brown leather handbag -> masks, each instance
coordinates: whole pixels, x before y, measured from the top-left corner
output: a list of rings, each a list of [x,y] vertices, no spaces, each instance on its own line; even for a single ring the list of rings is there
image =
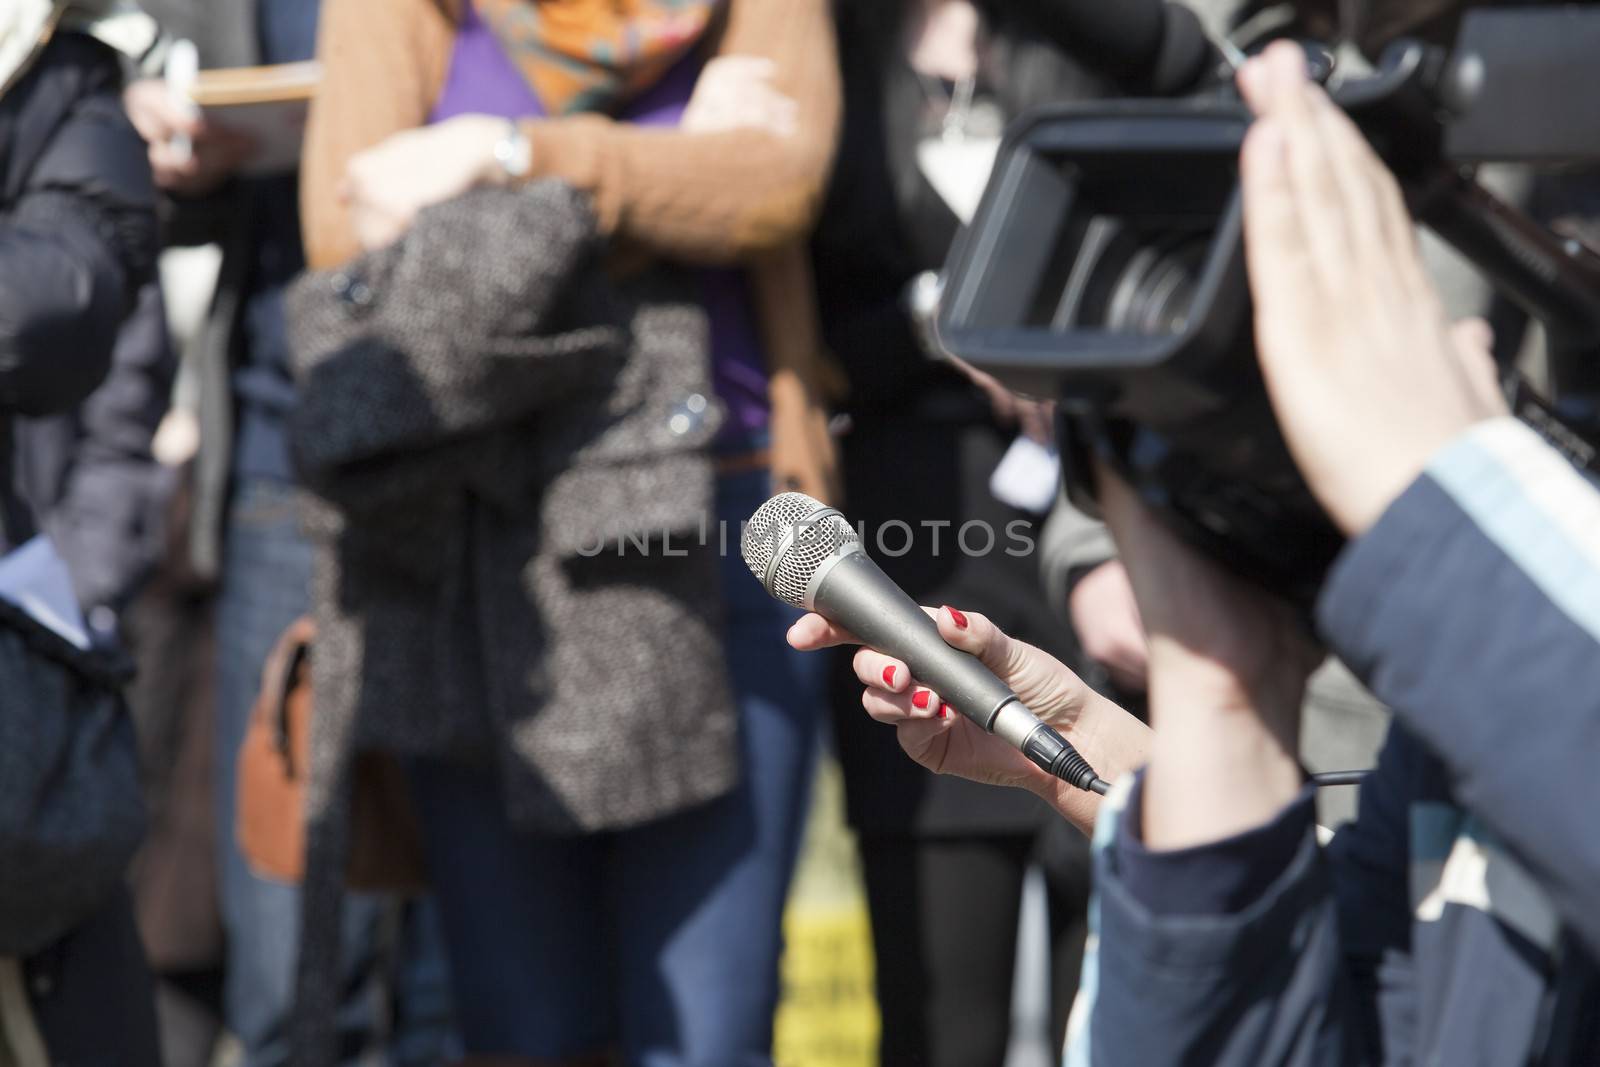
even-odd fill
[[[303,880],[305,855],[304,788],[309,771],[311,718],[314,713],[310,669],[316,626],[310,617],[301,617],[281,635],[264,668],[261,690],[238,758],[236,838],[244,857],[258,877],[296,885]],[[420,835],[403,770],[393,759],[381,753],[362,753],[354,766],[351,846],[346,871],[346,885],[356,890],[409,893],[422,891],[427,883]]]

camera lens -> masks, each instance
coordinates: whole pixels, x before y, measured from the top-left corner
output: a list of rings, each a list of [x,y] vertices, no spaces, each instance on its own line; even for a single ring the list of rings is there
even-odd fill
[[[1207,247],[1203,238],[1180,238],[1169,242],[1140,246],[1129,258],[1109,295],[1105,316],[1106,328],[1114,332],[1150,335],[1179,333],[1186,326],[1196,280]]]
[[[1089,221],[1077,238],[1063,243],[1069,254],[1061,258],[1071,265],[1054,312],[1053,325],[1060,328],[1146,336],[1172,335],[1183,331],[1188,323],[1196,287],[1209,247],[1210,231],[1177,230],[1135,225],[1128,219],[1104,216]]]

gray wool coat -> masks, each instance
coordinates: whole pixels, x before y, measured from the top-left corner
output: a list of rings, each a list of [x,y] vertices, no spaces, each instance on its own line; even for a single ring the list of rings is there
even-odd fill
[[[739,775],[736,721],[724,664],[715,537],[705,537],[714,498],[708,446],[719,422],[711,393],[707,320],[688,276],[653,270],[619,283],[608,277],[587,200],[553,180],[514,190],[481,190],[424,212],[403,240],[336,271],[307,275],[289,293],[291,341],[302,400],[290,427],[296,464],[309,496],[305,523],[316,547],[313,748],[301,986],[311,1030],[331,1019],[338,884],[348,829],[348,773],[354,752],[369,749],[466,761],[493,770],[513,824],[551,834],[580,834],[636,825],[703,803],[730,790]],[[302,1039],[326,1048],[326,1026]]]

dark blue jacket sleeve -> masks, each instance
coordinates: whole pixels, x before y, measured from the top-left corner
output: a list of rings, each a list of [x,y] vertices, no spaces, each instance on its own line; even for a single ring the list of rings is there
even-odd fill
[[[98,44],[61,33],[5,102],[18,129],[27,129],[36,115],[61,109],[63,115],[13,198],[0,207],[0,412],[40,415],[65,410],[84,399],[106,373],[119,324],[153,263],[156,239],[155,196],[143,145],[123,114],[115,83],[116,60]]]
[[[1600,806],[1600,493],[1563,458],[1517,421],[1507,418],[1482,424],[1436,456],[1427,471],[1341,559],[1323,594],[1318,617],[1325,638],[1430,753],[1443,763],[1455,801],[1482,820],[1531,874],[1559,917],[1593,953],[1600,954],[1600,838],[1593,821]]]
[[[1406,1063],[1415,1039],[1416,996],[1407,887],[1407,818],[1418,777],[1419,749],[1397,730],[1362,788],[1360,815],[1320,850],[1313,834],[1313,795],[1310,788],[1268,825],[1202,847],[1153,853],[1138,843],[1140,783],[1109,802],[1097,832],[1094,942],[1085,962],[1082,999],[1069,1029],[1068,1066],[1203,1062],[1217,1065]]]
[[[168,333],[160,285],[154,279],[143,288],[136,307],[121,328],[106,381],[75,412],[38,419],[18,419],[15,426],[17,484],[69,566],[78,595],[93,627],[102,628],[94,608],[118,610],[129,600],[158,561],[164,545],[163,519],[176,483],[175,471],[158,464],[152,452],[153,437],[168,407],[176,363]]]
[[[1095,897],[1080,993],[1068,1030],[1067,1067],[1188,1063],[1238,1067],[1272,1064],[1332,1065],[1350,1062],[1353,1046],[1346,1034],[1348,991],[1342,970],[1339,925],[1330,872],[1317,841],[1309,789],[1267,827],[1201,848],[1159,854],[1117,843],[1137,836],[1137,807],[1142,781],[1118,785],[1102,810],[1095,838]],[[1178,899],[1175,888],[1194,885],[1210,899]]]
[[[1404,1063],[1414,1051],[1418,1012],[1410,886],[1414,823],[1421,799],[1448,797],[1482,821],[1530,873],[1560,920],[1600,953],[1600,841],[1589,822],[1600,806],[1600,777],[1592,770],[1600,747],[1600,492],[1527,428],[1507,418],[1483,425],[1445,449],[1369,533],[1346,550],[1324,592],[1318,617],[1326,638],[1398,717],[1377,769],[1363,786],[1360,815],[1322,851],[1310,837],[1310,802],[1304,796],[1266,827],[1197,849],[1155,854],[1137,845],[1138,784],[1119,786],[1103,809],[1096,836],[1096,898],[1081,998],[1069,1030],[1068,1067],[1108,1064]]]
[[[1392,726],[1374,771],[1362,781],[1356,820],[1342,826],[1324,851],[1330,874],[1339,924],[1340,964],[1346,989],[1345,1043],[1350,1057],[1359,1063],[1396,1064],[1412,1062],[1416,1042],[1418,1002],[1410,890],[1410,821],[1415,799],[1424,780],[1424,759],[1416,743],[1402,729]]]

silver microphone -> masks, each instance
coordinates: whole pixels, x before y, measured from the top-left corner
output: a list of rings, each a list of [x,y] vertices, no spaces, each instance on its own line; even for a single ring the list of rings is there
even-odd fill
[[[976,658],[945,643],[932,619],[870,559],[855,531],[841,513],[799,492],[775,495],[756,510],[743,531],[741,547],[745,563],[770,594],[784,603],[815,612],[852,632],[870,646],[905,662],[915,677],[937,692],[944,701],[987,731],[1006,740],[1044,770],[1081,789],[1103,794],[1108,786],[1068,742],[1024,706],[1017,696]]]

